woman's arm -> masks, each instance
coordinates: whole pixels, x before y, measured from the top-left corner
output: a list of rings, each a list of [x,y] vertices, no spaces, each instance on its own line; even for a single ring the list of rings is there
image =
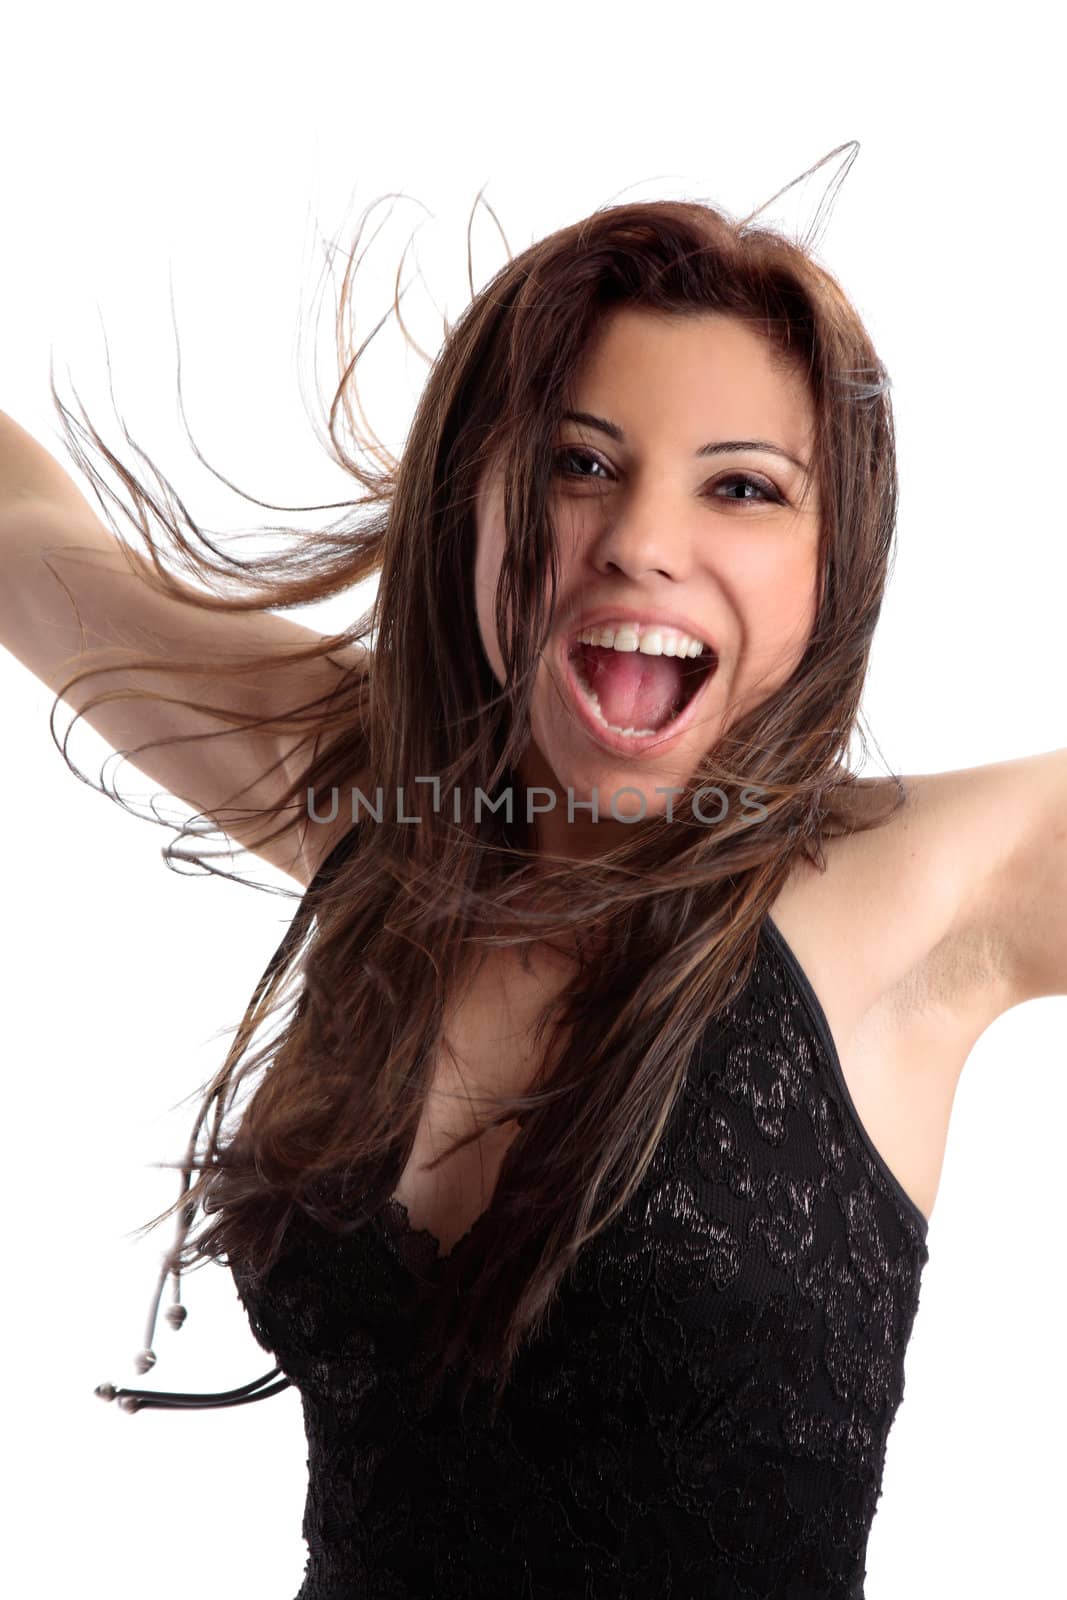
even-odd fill
[[[926,839],[937,868],[957,873],[961,889],[956,931],[966,934],[991,956],[998,975],[998,1013],[1033,998],[1067,994],[1067,747],[973,768],[921,777],[931,824]]]
[[[84,717],[116,750],[133,752],[160,739],[186,740],[130,755],[130,762],[177,797],[217,820],[229,835],[303,883],[312,864],[303,860],[309,841],[317,853],[322,829],[308,828],[301,808],[294,809],[292,826],[261,847],[252,840],[272,826],[261,814],[277,806],[294,776],[297,735],[237,727],[177,702],[189,700],[243,714],[250,720],[273,719],[334,690],[364,654],[357,645],[308,660],[285,660],[322,639],[316,631],[270,613],[219,614],[196,603],[196,591],[181,584],[191,603],[162,594],[138,574],[150,571],[147,558],[119,544],[60,465],[18,424],[0,412],[0,643],[56,693],[80,669],[89,650],[108,645],[133,647],[139,656],[160,653],[162,664],[157,672],[114,671],[83,678],[65,698],[74,711],[99,693],[136,687],[174,697],[173,703],[152,699],[117,699],[94,706]],[[277,665],[245,676],[212,672],[212,663],[263,654],[276,655]],[[204,661],[203,673],[167,673],[166,658]],[[258,814],[245,821],[226,818],[227,803]],[[215,730],[211,739],[187,737]]]
[[[1016,1004],[1032,998],[1067,994],[1067,747],[1009,762],[1014,771],[1008,814],[999,820],[1004,835],[999,847],[1000,863],[989,908],[990,924],[995,927],[1007,953],[1008,972]]]

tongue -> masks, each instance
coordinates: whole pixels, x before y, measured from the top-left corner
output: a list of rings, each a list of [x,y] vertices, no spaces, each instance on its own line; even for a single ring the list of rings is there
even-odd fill
[[[580,648],[580,664],[587,683],[598,698],[601,712],[608,723],[618,728],[649,729],[658,730],[676,715],[682,699],[682,667],[677,657],[648,655],[640,652],[618,652],[613,649],[584,644]]]

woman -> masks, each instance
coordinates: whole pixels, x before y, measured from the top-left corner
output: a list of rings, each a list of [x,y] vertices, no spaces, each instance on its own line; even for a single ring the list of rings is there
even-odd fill
[[[1028,997],[1067,992],[1067,749],[963,772],[859,780],[846,763],[892,551],[897,483],[887,379],[854,307],[802,247],[700,204],[616,205],[540,241],[504,267],[447,332],[399,463],[374,469],[344,454],[367,514],[252,565],[193,541],[109,452],[137,503],[148,562],[116,542],[44,451],[6,419],[0,454],[11,575],[0,612],[6,645],[61,694],[101,667],[113,674],[81,712],[140,767],[307,889],[203,1104],[186,1159],[172,1280],[197,1258],[227,1258],[256,1336],[279,1365],[244,1391],[188,1397],[100,1386],[104,1397],[140,1404],[234,1404],[297,1385],[309,1434],[306,1600],[357,1594],[862,1596],[866,1546],[914,1318],[954,1088],[967,1053],[993,1019]],[[379,574],[375,608],[340,635],[322,638],[275,614]],[[140,626],[159,647],[88,655],[70,606],[105,645]],[[146,513],[153,510],[199,585],[189,588],[160,563]],[[263,1064],[263,1078],[227,1128],[239,1082]],[[275,1008],[286,1020],[267,1046],[250,1045]],[[212,1221],[190,1238],[197,1203]]]

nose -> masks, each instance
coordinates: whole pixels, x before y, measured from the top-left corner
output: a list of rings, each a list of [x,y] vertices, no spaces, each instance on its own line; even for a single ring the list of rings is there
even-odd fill
[[[607,513],[591,538],[588,557],[599,571],[617,571],[635,580],[653,573],[673,582],[683,582],[692,574],[697,552],[696,533],[692,526],[693,508],[675,491],[651,488],[631,495],[626,504]]]

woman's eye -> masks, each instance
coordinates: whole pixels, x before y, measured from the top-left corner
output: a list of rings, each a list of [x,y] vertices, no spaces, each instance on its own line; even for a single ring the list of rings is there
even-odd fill
[[[603,465],[598,458],[582,450],[572,447],[566,447],[556,452],[555,459],[557,470],[561,471],[563,476],[578,477],[588,477],[589,474],[578,472],[568,471],[560,465],[567,459],[576,460],[603,469]]]
[[[719,479],[708,492],[714,497],[742,504],[785,504],[783,497],[769,481],[746,473],[734,472]],[[557,451],[555,456],[556,470],[565,477],[598,481],[590,472],[577,470],[564,464],[568,461],[577,462],[591,468],[599,468],[602,474],[607,470],[597,456],[576,447],[566,447]]]
[[[764,480],[741,473],[736,473],[719,480],[714,488],[727,491],[724,498],[745,503],[757,504],[761,502],[777,504],[784,503],[781,496],[773,486]],[[758,498],[750,498],[744,491],[753,490]]]

